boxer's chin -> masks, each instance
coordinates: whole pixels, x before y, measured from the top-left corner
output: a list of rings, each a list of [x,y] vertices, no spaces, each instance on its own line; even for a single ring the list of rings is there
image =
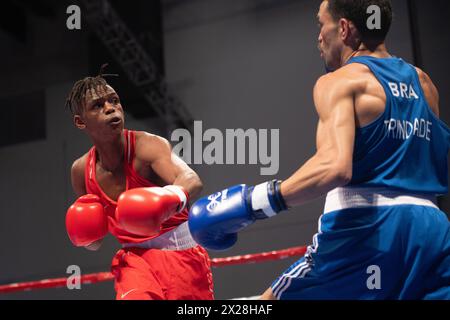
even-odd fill
[[[333,63],[335,62],[331,59],[327,59],[325,56],[323,59],[325,67],[325,69],[327,73],[336,71],[338,69],[342,66],[339,65],[339,63]]]
[[[336,70],[337,69],[333,67],[328,63],[326,63],[328,62],[324,60],[324,65],[326,73],[328,73],[332,72]]]

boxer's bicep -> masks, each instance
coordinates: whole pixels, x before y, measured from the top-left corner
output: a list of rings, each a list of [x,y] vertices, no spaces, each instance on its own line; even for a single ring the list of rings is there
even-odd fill
[[[173,184],[182,186],[187,190],[191,197],[201,191],[201,182],[197,174],[181,159],[172,152],[172,149],[168,141],[160,137],[153,136],[152,138],[147,137],[148,139],[140,152],[153,171],[165,185]]]
[[[177,159],[172,153],[171,147],[168,141],[160,137],[156,137],[153,143],[152,149],[154,149],[153,153],[153,157],[149,163],[151,168],[160,179],[166,184],[174,184],[178,177],[184,173],[188,168],[184,166],[182,161]]]

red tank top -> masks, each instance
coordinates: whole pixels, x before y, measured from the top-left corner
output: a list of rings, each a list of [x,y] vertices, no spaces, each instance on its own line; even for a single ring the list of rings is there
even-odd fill
[[[161,232],[158,235],[150,237],[145,237],[133,234],[126,231],[119,225],[115,218],[115,211],[117,202],[109,198],[102,190],[96,179],[96,149],[93,145],[88,154],[85,169],[85,182],[87,194],[94,194],[99,196],[108,216],[109,224],[109,232],[117,238],[120,243],[138,243],[146,241],[156,237],[173,229],[182,223],[187,221],[188,213],[187,209],[171,218],[163,223]],[[124,128],[123,133],[125,138],[124,167],[126,178],[126,190],[144,187],[155,187],[157,185],[142,177],[134,170],[133,163],[135,155],[135,132]]]

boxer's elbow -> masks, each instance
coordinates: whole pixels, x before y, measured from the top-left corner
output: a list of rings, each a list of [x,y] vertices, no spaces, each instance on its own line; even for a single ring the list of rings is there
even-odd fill
[[[350,163],[342,162],[335,162],[335,163],[330,169],[330,174],[333,187],[341,187],[346,185],[351,182],[352,178],[352,166],[350,161]]]
[[[320,176],[321,181],[320,185],[328,191],[338,187],[345,186],[351,181],[352,177],[352,160],[347,157],[339,155],[335,152],[329,152],[325,153],[317,153],[316,156],[319,162],[319,170],[322,174]]]

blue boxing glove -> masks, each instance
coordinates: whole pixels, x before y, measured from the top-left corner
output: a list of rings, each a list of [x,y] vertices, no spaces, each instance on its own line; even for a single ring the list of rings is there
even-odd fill
[[[274,180],[252,187],[241,185],[237,185],[206,197],[202,198],[193,204],[189,212],[189,229],[195,241],[206,248],[213,250],[224,250],[229,248],[235,244],[237,240],[237,233],[257,220],[269,218],[286,209],[287,207],[280,191],[281,181]]]

